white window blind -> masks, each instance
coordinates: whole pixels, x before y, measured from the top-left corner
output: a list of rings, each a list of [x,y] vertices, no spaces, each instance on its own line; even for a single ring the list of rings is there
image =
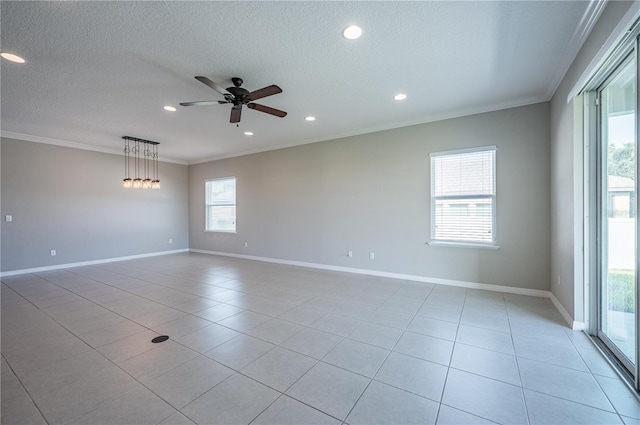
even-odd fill
[[[205,188],[206,218],[205,231],[236,232],[236,181],[235,177],[228,177],[205,181]]]
[[[495,183],[496,151],[495,146],[474,149],[432,153],[431,158],[431,240],[441,242],[483,244],[494,245],[496,241],[495,223],[496,187]]]

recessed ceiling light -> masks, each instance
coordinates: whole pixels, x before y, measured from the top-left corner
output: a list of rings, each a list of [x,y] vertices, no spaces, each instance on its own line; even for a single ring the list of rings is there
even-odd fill
[[[252,136],[254,133],[250,131],[245,131],[244,134],[248,136]]]
[[[307,121],[315,121],[316,119],[316,117],[314,116],[306,116],[305,119]]]
[[[353,40],[359,38],[362,34],[362,30],[359,26],[355,25],[351,25],[347,27],[342,31],[343,38],[344,36],[346,39]]]
[[[399,100],[397,101],[404,100],[407,98],[407,95],[403,93],[399,93],[394,96],[394,100]]]
[[[0,56],[12,62],[19,63],[25,63],[25,60],[19,56],[17,56],[17,55],[5,52],[1,52],[3,53],[0,53]]]
[[[164,106],[163,109],[167,111],[174,112],[177,110],[175,107],[168,105],[166,106]]]

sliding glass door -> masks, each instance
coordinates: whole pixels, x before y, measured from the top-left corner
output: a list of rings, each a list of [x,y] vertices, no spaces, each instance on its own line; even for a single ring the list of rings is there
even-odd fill
[[[599,139],[596,151],[597,184],[596,195],[597,228],[596,232],[598,307],[598,336],[631,375],[636,376],[638,336],[636,301],[639,292],[636,286],[637,262],[637,164],[637,86],[637,60],[635,50],[617,66],[597,91]]]

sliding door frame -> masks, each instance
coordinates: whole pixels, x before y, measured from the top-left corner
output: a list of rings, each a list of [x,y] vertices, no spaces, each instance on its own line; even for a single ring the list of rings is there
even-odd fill
[[[638,28],[635,29],[632,39],[619,49],[615,57],[611,58],[598,74],[599,79],[593,81],[583,94],[584,114],[584,207],[585,214],[584,239],[584,267],[587,322],[586,332],[597,338],[612,360],[623,368],[635,390],[640,390],[640,260],[639,256],[640,228],[639,223],[640,199],[637,180],[640,175],[640,144],[638,143],[640,132],[640,64]],[[601,330],[603,314],[601,287],[606,272],[602,266],[602,243],[606,243],[602,227],[603,207],[601,203],[602,195],[602,169],[601,162],[603,157],[602,122],[602,106],[599,100],[601,91],[632,59],[635,59],[635,75],[636,93],[635,100],[636,192],[635,241],[636,257],[635,280],[635,365],[631,362]]]

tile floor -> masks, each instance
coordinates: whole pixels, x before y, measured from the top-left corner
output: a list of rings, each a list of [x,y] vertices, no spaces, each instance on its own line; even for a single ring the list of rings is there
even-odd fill
[[[2,333],[2,424],[323,424],[628,424],[640,424],[640,405],[584,335],[567,328],[549,300],[190,253],[2,278]],[[151,338],[165,333],[170,340],[154,345]]]

